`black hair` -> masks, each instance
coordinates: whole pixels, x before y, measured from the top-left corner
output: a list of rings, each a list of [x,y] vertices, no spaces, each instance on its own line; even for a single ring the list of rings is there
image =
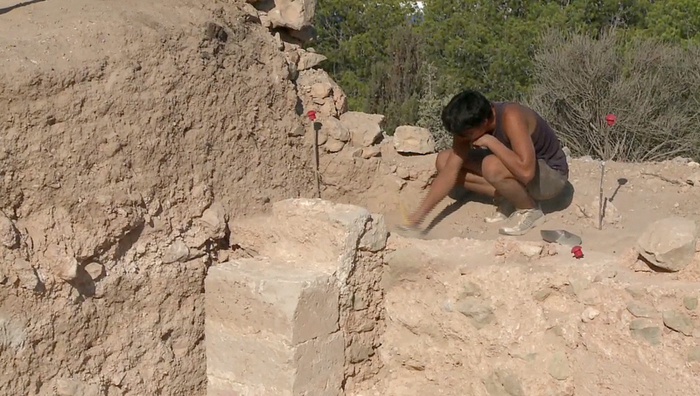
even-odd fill
[[[441,118],[444,126],[446,130],[454,135],[461,135],[468,129],[481,125],[486,120],[492,118],[492,104],[484,95],[477,91],[473,90],[467,90],[455,95],[442,111]]]

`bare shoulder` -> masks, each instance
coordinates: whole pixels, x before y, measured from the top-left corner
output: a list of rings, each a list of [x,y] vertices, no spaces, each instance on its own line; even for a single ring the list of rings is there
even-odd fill
[[[534,110],[522,104],[512,102],[506,104],[503,108],[502,120],[506,129],[510,129],[514,128],[519,130],[526,129],[530,133],[532,133],[536,124],[536,119]]]

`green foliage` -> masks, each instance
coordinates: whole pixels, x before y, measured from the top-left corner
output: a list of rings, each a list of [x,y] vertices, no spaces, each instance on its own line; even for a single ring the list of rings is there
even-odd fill
[[[416,123],[429,128],[446,145],[450,136],[444,137],[439,115],[444,102],[457,92],[469,87],[480,90],[493,100],[521,100],[530,95],[534,82],[541,80],[542,69],[534,62],[535,56],[549,49],[542,39],[548,31],[563,36],[575,34],[591,39],[590,45],[603,38],[609,29],[616,30],[616,46],[622,57],[629,55],[639,38],[654,39],[688,48],[700,42],[700,1],[693,0],[426,0],[422,12],[399,0],[379,0],[375,3],[356,0],[324,0],[317,4],[316,26],[319,34],[315,49],[330,59],[322,65],[347,93],[351,110],[381,113],[387,117],[387,132],[392,133],[395,126]],[[630,72],[633,63],[620,62],[620,76]]]
[[[698,41],[700,30],[700,3],[696,0],[666,0],[653,3],[650,7],[645,22],[645,26],[648,36],[657,37],[667,41],[679,42],[685,40]]]

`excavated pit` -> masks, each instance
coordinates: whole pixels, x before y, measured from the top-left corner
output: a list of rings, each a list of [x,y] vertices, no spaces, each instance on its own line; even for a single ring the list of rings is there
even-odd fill
[[[549,214],[546,228],[565,228],[583,237],[585,258],[577,262],[566,248],[540,242],[537,231],[513,240],[499,239],[496,226],[482,222],[491,207],[478,202],[444,201],[425,241],[388,234],[404,205],[414,208],[433,178],[435,154],[405,157],[397,152],[398,142],[381,131],[382,116],[349,112],[343,91],[318,66],[324,56],[301,49],[315,2],[265,2],[181,0],[165,2],[72,0],[33,2],[0,13],[0,181],[0,395],[425,395],[687,395],[700,385],[700,323],[697,312],[700,274],[699,255],[679,272],[659,273],[637,258],[635,243],[648,224],[674,214],[700,221],[700,179],[697,162],[678,161],[650,164],[608,164],[605,192],[616,191],[602,231],[594,229],[599,170],[595,161],[571,160],[573,201]],[[319,129],[322,200],[314,200],[313,135]],[[304,116],[309,109],[319,113],[317,129]]]

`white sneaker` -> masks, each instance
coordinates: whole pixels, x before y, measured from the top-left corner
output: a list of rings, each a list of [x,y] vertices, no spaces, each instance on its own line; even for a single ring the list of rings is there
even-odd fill
[[[515,209],[514,209],[513,205],[509,202],[503,199],[504,200],[497,200],[497,206],[495,215],[485,217],[484,220],[487,223],[496,223],[504,221],[508,219],[510,215],[512,215]]]
[[[510,217],[511,223],[512,225],[500,228],[499,233],[504,235],[515,236],[523,235],[533,228],[541,224],[545,219],[544,213],[538,208],[531,209],[517,210]]]

